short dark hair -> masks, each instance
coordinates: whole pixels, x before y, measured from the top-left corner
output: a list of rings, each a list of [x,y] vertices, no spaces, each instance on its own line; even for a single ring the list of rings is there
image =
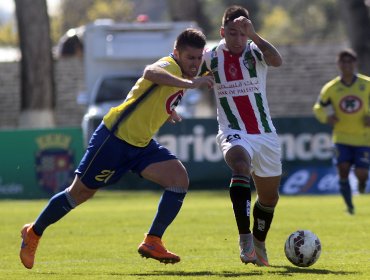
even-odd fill
[[[222,20],[222,26],[224,26],[231,21],[241,16],[243,16],[249,19],[249,13],[247,9],[243,7],[235,5],[228,7],[225,11]]]
[[[181,51],[186,47],[188,46],[200,49],[204,48],[206,44],[206,37],[203,33],[203,32],[197,29],[193,28],[187,28],[187,29],[179,34],[175,42],[175,49]]]
[[[338,53],[337,57],[337,61],[341,61],[343,58],[348,57],[352,59],[354,60],[352,61],[356,61],[357,59],[357,55],[355,51],[349,48],[347,48],[342,50]]]

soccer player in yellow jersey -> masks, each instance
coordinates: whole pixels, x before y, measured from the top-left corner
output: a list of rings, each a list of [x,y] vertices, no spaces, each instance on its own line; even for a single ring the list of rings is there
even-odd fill
[[[143,75],[132,88],[124,102],[120,105],[110,110],[92,136],[86,152],[75,172],[75,179],[68,188],[52,197],[46,207],[34,222],[24,225],[21,231],[22,239],[20,254],[21,261],[26,268],[31,269],[34,264],[35,254],[40,238],[47,227],[58,221],[74,208],[92,197],[99,188],[112,184],[118,181],[123,174],[130,170],[135,173],[164,187],[164,192],[159,203],[157,212],[148,233],[138,248],[138,252],[144,257],[152,258],[164,263],[175,263],[180,261],[180,257],[166,249],[161,240],[162,236],[167,228],[175,218],[181,207],[188,188],[189,181],[185,167],[172,153],[154,140],[153,136],[166,121],[175,122],[181,120],[175,110],[176,106],[180,101],[186,89],[204,86],[213,87],[213,76],[196,77],[202,60],[203,51],[206,41],[204,34],[200,31],[195,29],[187,29],[178,36],[175,44],[173,53],[146,67]]]
[[[352,200],[352,194],[348,178],[351,167],[354,166],[354,171],[358,181],[359,192],[364,193],[368,177],[370,162],[370,78],[366,76],[356,73],[356,66],[357,56],[355,52],[349,48],[340,52],[337,57],[337,64],[340,72],[340,76],[328,82],[322,89],[318,99],[313,108],[313,111],[316,117],[320,122],[330,124],[333,128],[333,132],[332,139],[335,146],[335,152],[334,163],[336,164],[339,175],[339,181],[340,191],[346,204],[348,213],[354,214],[354,206]]]

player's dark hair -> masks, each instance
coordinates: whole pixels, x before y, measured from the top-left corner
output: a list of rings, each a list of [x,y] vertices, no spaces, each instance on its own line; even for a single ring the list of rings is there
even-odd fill
[[[346,49],[345,49],[339,52],[337,56],[337,61],[341,61],[343,58],[348,57],[352,59],[354,61],[358,60],[357,59],[357,55],[355,51],[349,48],[348,48]]]
[[[243,16],[249,19],[249,13],[247,9],[243,7],[235,5],[228,7],[225,11],[222,20],[222,26],[225,26],[228,22],[232,21],[237,18],[241,16]]]
[[[186,47],[188,46],[200,49],[204,48],[206,44],[206,37],[203,33],[202,31],[192,28],[187,28],[186,30],[179,34],[177,38],[174,46],[177,50],[181,51]]]

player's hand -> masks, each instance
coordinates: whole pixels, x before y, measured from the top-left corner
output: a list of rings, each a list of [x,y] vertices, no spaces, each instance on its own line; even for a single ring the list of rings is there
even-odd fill
[[[244,31],[249,38],[256,34],[254,27],[250,19],[245,18],[247,17],[241,16],[237,18],[232,21],[237,24],[237,25],[244,34]]]
[[[330,125],[334,126],[339,120],[335,115],[331,115],[327,117],[327,123]]]
[[[181,122],[182,120],[181,116],[177,114],[177,113],[174,109],[171,114],[167,120],[167,122],[174,124],[178,123],[176,122]]]
[[[209,74],[201,77],[197,77],[193,79],[192,80],[193,84],[192,88],[198,88],[204,86],[208,87],[208,89],[213,88],[215,82],[214,79],[213,75]]]

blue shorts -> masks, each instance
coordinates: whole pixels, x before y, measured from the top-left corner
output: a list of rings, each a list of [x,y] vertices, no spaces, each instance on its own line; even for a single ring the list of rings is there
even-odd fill
[[[348,162],[358,168],[363,168],[368,169],[370,166],[370,147],[362,147],[340,144],[335,144],[335,156],[333,160],[335,165],[337,165],[344,162]]]
[[[121,178],[123,174],[129,171],[139,174],[149,165],[153,163],[169,160],[176,159],[176,156],[156,141],[152,139],[146,147],[138,147],[131,145],[124,141],[118,138],[106,128],[105,124],[100,124],[92,136],[87,149],[78,167],[75,172],[83,183],[89,188],[96,189],[116,183]]]

